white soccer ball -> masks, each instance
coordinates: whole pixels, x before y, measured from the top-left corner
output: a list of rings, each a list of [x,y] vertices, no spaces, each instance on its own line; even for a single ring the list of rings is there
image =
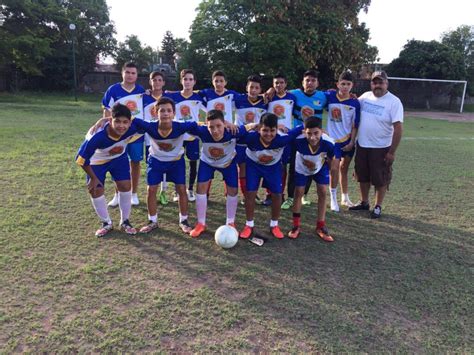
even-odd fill
[[[216,244],[223,248],[227,249],[233,247],[237,244],[238,240],[238,233],[236,229],[230,226],[226,225],[222,225],[216,230],[215,235],[215,240]]]

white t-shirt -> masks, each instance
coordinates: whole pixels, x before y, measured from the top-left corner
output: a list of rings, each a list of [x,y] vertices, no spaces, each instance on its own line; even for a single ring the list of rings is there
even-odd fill
[[[396,122],[403,122],[403,106],[399,98],[388,91],[383,97],[376,97],[371,90],[359,97],[361,109],[360,123],[358,133],[358,143],[361,147],[370,148],[383,148],[391,146],[393,134],[393,124]]]

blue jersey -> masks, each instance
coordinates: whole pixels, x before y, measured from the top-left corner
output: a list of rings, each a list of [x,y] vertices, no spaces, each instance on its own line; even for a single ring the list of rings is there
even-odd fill
[[[322,168],[324,164],[327,164],[326,160],[327,158],[332,159],[335,153],[335,149],[334,142],[328,135],[324,134],[321,137],[319,145],[316,150],[313,150],[304,134],[300,134],[295,141],[295,145],[297,152],[295,162],[295,171],[300,174],[307,176],[315,175]]]
[[[197,127],[197,122],[188,122],[182,123],[173,121],[171,131],[164,135],[159,131],[159,121],[149,122],[145,122],[144,120],[137,122],[137,126],[150,136],[150,144],[149,155],[160,161],[170,161],[179,160],[182,156],[184,152],[183,143],[184,139],[184,135]]]
[[[296,97],[292,94],[287,92],[282,96],[277,95],[279,94],[275,94],[271,101],[268,104],[268,112],[275,114],[278,118],[278,123],[283,125],[289,129],[293,127],[293,115],[294,105],[296,101]]]
[[[268,145],[262,142],[261,137],[259,132],[249,132],[241,141],[247,144],[246,154],[247,158],[258,164],[269,166],[269,165],[273,165],[281,161],[284,148],[294,140],[303,130],[303,126],[301,125],[291,130],[286,134],[278,132],[274,139]]]
[[[360,104],[357,98],[351,98],[341,100],[335,90],[332,90],[325,93],[328,101],[328,119],[327,128],[329,136],[334,139],[338,143],[345,142],[351,138],[352,127],[358,128],[360,120]]]
[[[324,92],[319,91],[315,91],[312,95],[306,95],[302,89],[297,89],[289,91],[296,97],[296,102],[294,106],[295,125],[301,124],[307,118],[311,116],[322,118],[323,110],[327,104],[327,100]]]
[[[110,111],[115,103],[120,103],[128,107],[134,117],[141,118],[143,119],[143,112],[142,95],[145,91],[144,88],[139,85],[135,85],[131,91],[124,89],[121,83],[116,83],[108,88],[103,97],[102,102],[103,108],[104,108]]]
[[[218,95],[214,89],[205,89],[198,92],[204,98],[207,111],[214,109],[222,111],[224,115],[224,119],[229,122],[233,122],[233,111],[235,107],[235,99],[239,94],[232,90],[227,90],[222,94]]]
[[[133,119],[130,128],[125,133],[125,134],[118,138],[110,137],[107,131],[109,125],[108,123],[99,131],[93,134],[87,133],[85,140],[81,145],[76,156],[76,163],[82,166],[95,165],[102,165],[122,156],[126,151],[127,145],[142,137],[143,133],[136,123],[141,120]]]
[[[261,117],[267,110],[267,106],[262,99],[259,98],[256,102],[251,102],[247,94],[240,94],[235,97],[236,116],[234,123],[238,126],[253,123],[259,123]]]

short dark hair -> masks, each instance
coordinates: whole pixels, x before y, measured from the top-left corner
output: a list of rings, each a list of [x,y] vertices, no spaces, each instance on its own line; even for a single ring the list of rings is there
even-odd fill
[[[180,73],[180,79],[183,79],[186,74],[192,74],[195,81],[196,79],[196,75],[193,69],[182,69]]]
[[[322,129],[322,119],[318,117],[314,116],[309,116],[304,122],[304,128],[317,128]]]
[[[149,76],[150,79],[154,79],[157,76],[161,76],[161,79],[162,77],[163,81],[165,81],[165,77],[163,73],[159,71],[152,71]]]
[[[127,67],[128,68],[133,68],[137,69],[138,72],[138,68],[137,65],[133,62],[130,61],[125,63],[124,64],[122,67],[122,71],[125,71]]]
[[[287,78],[286,75],[285,75],[282,73],[277,73],[277,74],[273,76],[273,78],[274,80],[279,78],[285,80],[283,81],[287,82]]]
[[[264,126],[272,128],[276,128],[278,125],[278,118],[275,114],[271,113],[266,113],[261,116],[260,123],[261,124]]]
[[[206,118],[207,121],[215,120],[218,119],[224,122],[224,116],[222,111],[220,110],[212,109],[208,111]]]
[[[262,84],[262,80],[260,76],[258,75],[250,75],[247,79],[247,85],[250,82],[255,82],[260,84],[260,85]]]
[[[313,69],[309,69],[304,72],[303,77],[304,78],[308,76],[309,76],[313,77],[317,79],[319,76],[319,72]]]
[[[132,115],[130,109],[125,105],[118,103],[112,107],[111,113],[112,117],[112,118],[125,117],[129,119],[130,120]]]
[[[353,78],[352,72],[351,72],[347,70],[341,73],[338,78],[338,81],[340,81],[344,80],[352,82],[354,81]]]
[[[212,80],[217,76],[225,77],[223,78],[226,79],[226,77],[224,71],[220,70],[217,70],[213,72],[212,75]]]
[[[169,104],[171,104],[172,108],[173,108],[173,112],[175,112],[175,105],[176,107],[174,100],[170,99],[172,98],[164,97],[160,97],[156,103],[154,104],[155,108],[157,108],[162,105]]]

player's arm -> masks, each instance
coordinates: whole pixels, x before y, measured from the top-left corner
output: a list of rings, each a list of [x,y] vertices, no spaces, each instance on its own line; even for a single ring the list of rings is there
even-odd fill
[[[348,151],[352,150],[355,145],[356,137],[357,137],[358,129],[360,121],[360,106],[358,102],[359,101],[355,101],[357,102],[355,116],[351,132],[351,138],[349,143],[340,150],[344,151]]]
[[[393,131],[392,142],[390,148],[385,157],[385,162],[389,165],[391,165],[395,159],[395,153],[398,147],[402,137],[403,127],[403,125],[401,121],[393,123],[394,133]]]
[[[104,117],[97,120],[95,124],[88,130],[88,134],[89,133],[92,135],[98,131],[100,129],[104,127],[107,122],[110,122],[111,118],[111,116],[107,116],[109,117]],[[104,110],[105,112],[105,109]]]
[[[82,168],[90,178],[87,187],[90,194],[93,195],[95,194],[97,189],[102,188],[104,187],[93,171],[91,165],[86,165],[88,166],[81,166]]]
[[[98,147],[96,140],[92,137],[91,139],[84,141],[79,150],[76,156],[76,162],[86,173],[90,179],[88,183],[88,189],[91,194],[94,194],[97,188],[101,188],[103,187],[100,181],[95,174],[92,169],[90,165],[90,159]]]

